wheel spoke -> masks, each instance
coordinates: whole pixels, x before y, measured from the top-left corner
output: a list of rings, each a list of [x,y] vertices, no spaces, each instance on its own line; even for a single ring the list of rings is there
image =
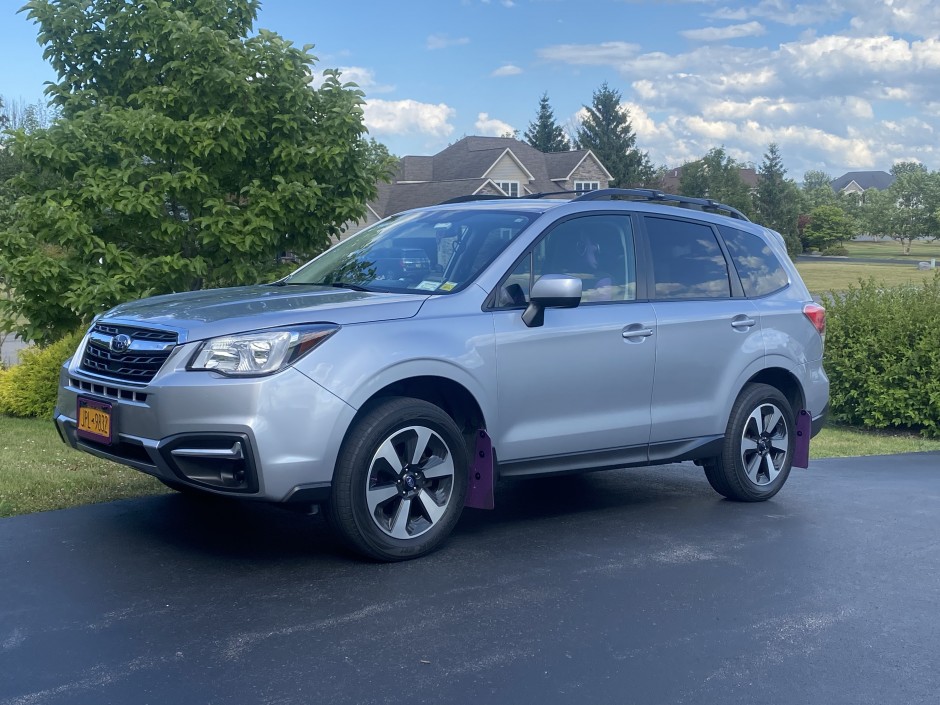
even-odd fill
[[[418,427],[413,429],[417,436],[413,450],[411,464],[417,466],[419,463],[425,451],[428,447],[429,442],[433,435],[431,429],[424,427]]]
[[[377,506],[390,499],[398,494],[398,489],[396,485],[392,484],[370,489],[367,492],[367,501],[370,513],[374,514]]]
[[[745,437],[742,440],[742,453],[747,452],[756,452],[758,447],[758,443],[756,439]]]
[[[756,452],[748,463],[746,461],[746,473],[750,480],[756,484],[758,484],[758,477],[762,456]]]
[[[763,418],[759,407],[750,414],[744,427],[743,436],[745,438],[751,437],[756,438],[760,436],[763,428]]]
[[[761,431],[772,434],[777,425],[780,421],[782,417],[782,414],[778,408],[772,405],[772,411],[769,422],[764,427]]]
[[[454,476],[455,470],[452,459],[449,454],[443,458],[434,458],[429,462],[427,466],[421,469],[423,474],[426,479],[433,479]]]
[[[393,520],[390,533],[392,537],[400,539],[407,539],[411,537],[407,532],[407,525],[410,513],[412,499],[403,499],[400,504]]]
[[[773,481],[777,475],[778,471],[771,459],[771,454],[767,452],[763,457],[765,468],[766,475],[769,482]]]
[[[434,500],[432,496],[424,490],[420,490],[418,497],[432,525],[436,523],[443,515],[447,506],[446,501],[443,506],[439,506]]]
[[[388,438],[379,448],[376,454],[376,460],[383,459],[388,463],[392,471],[397,474],[403,469],[404,465],[395,448],[392,442],[392,438]],[[376,463],[373,460],[373,466]]]

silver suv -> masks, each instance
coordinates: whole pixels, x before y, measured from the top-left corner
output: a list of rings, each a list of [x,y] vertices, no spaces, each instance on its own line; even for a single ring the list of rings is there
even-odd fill
[[[396,560],[419,556],[437,547],[452,530],[465,506],[492,509],[494,484],[499,477],[535,476],[694,460],[718,493],[741,502],[766,500],[781,490],[792,465],[807,466],[809,438],[821,428],[828,405],[828,381],[822,365],[826,313],[811,297],[786,253],[782,237],[718,203],[642,190],[603,190],[566,200],[536,198],[462,201],[397,214],[341,242],[282,280],[265,285],[159,296],[118,306],[96,319],[72,359],[63,366],[55,421],[63,438],[75,448],[137,468],[174,488],[322,509],[349,546],[373,559]]]

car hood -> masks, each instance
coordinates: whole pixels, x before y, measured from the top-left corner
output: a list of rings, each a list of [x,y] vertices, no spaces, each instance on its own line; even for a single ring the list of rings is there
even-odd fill
[[[102,321],[145,327],[169,328],[180,333],[180,342],[202,339],[246,331],[306,323],[329,322],[342,325],[409,318],[416,314],[428,297],[424,295],[364,292],[320,286],[272,285],[252,286],[198,291],[158,296],[119,305],[102,316]]]

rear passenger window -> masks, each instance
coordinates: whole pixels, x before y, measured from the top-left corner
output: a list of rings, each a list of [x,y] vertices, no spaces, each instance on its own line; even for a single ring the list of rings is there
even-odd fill
[[[733,262],[742,283],[746,296],[751,297],[763,296],[779,290],[789,283],[788,276],[777,258],[770,248],[760,237],[755,234],[720,225],[720,231],[731,254]]]
[[[661,218],[648,217],[645,219],[653,263],[653,299],[668,299],[729,298],[731,294],[727,264],[714,233],[710,227],[699,223]]]

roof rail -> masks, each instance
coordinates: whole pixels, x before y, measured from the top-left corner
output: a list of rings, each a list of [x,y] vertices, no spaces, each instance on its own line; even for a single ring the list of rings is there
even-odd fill
[[[584,191],[566,190],[551,192],[542,192],[530,194],[524,194],[517,196],[510,196],[487,194],[478,194],[454,197],[438,204],[439,205],[453,204],[484,200],[520,200],[539,199],[547,197],[554,197],[569,194],[580,194]]]
[[[698,198],[669,194],[653,189],[633,188],[629,189],[609,188],[585,192],[581,196],[574,198],[572,202],[622,198],[633,200],[642,200],[673,203],[686,207],[697,207],[697,209],[724,213],[734,218],[746,221],[750,221],[742,212],[735,208],[710,199]]]
[[[469,195],[459,196],[440,202],[438,205],[456,204],[467,202],[487,200],[504,200],[512,198],[512,197],[500,195],[482,194],[473,194]]]

